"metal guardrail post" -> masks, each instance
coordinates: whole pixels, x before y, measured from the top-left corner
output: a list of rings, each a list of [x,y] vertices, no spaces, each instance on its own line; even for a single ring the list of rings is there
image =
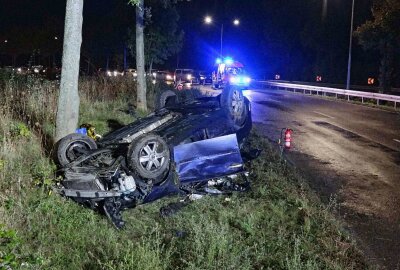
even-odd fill
[[[361,102],[363,103],[365,102],[365,98],[370,99],[375,99],[378,106],[379,106],[382,100],[394,103],[394,107],[397,111],[397,103],[400,103],[400,96],[390,95],[377,93],[357,91],[353,90],[346,90],[338,88],[324,87],[315,86],[309,85],[304,85],[292,83],[287,83],[271,81],[260,81],[259,83],[265,86],[269,86],[271,89],[275,88],[278,90],[280,89],[289,91],[293,90],[294,93],[299,92],[296,90],[300,90],[304,94],[313,95],[313,92],[316,92],[318,96],[321,91],[325,97],[328,93],[335,94],[336,99],[340,95],[347,97],[347,100],[350,101],[350,96],[361,98]]]

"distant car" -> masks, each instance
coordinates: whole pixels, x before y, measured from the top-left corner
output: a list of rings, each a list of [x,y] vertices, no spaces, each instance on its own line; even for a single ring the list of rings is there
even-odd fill
[[[46,72],[45,68],[41,65],[35,65],[37,66],[32,66],[31,69],[33,72],[33,74],[35,74],[39,75]]]
[[[185,83],[192,83],[194,71],[193,69],[176,69],[174,75],[174,81],[176,85],[178,82]]]
[[[109,77],[117,77],[125,75],[123,74],[125,73],[117,70],[107,70],[106,75]]]
[[[150,72],[146,73],[146,76],[150,76],[151,79],[155,80],[157,77],[158,70],[154,69],[151,69]]]
[[[124,71],[124,75],[127,76],[132,76],[135,80],[137,77],[137,73],[136,69],[127,69]]]
[[[194,72],[193,70],[192,77],[192,84],[195,85],[201,84],[200,76],[200,72],[195,70]]]
[[[156,76],[156,78],[157,80],[166,82],[167,84],[175,82],[174,81],[174,77],[173,73],[172,73],[168,71],[157,71]]]
[[[204,71],[200,71],[196,76],[198,78],[199,84],[205,85],[208,84],[212,84],[212,77],[211,73],[208,73]]]
[[[23,66],[19,67],[14,69],[16,70],[12,69],[18,74],[24,75],[28,73],[28,68]]]

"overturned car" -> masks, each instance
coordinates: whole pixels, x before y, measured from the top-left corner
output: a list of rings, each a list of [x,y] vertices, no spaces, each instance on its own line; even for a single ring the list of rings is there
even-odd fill
[[[239,88],[226,87],[218,97],[204,97],[181,103],[175,93],[171,91],[162,92],[158,100],[158,109],[152,114],[108,134],[96,141],[83,134],[70,134],[59,141],[57,148],[57,159],[63,179],[58,192],[63,195],[97,210],[103,211],[118,229],[124,225],[119,211],[141,204],[150,202],[171,194],[221,193],[225,190],[240,190],[240,186],[235,182],[244,171],[240,149],[250,132],[252,125],[250,103]]]

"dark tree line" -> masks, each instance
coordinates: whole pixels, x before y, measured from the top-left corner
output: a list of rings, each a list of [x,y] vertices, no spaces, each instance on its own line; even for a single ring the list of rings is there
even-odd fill
[[[366,51],[374,50],[379,52],[380,56],[379,79],[382,93],[390,90],[395,80],[399,78],[400,74],[400,65],[398,64],[400,59],[400,2],[397,0],[375,0],[372,10],[373,18],[362,25],[358,28],[355,34],[359,41]]]

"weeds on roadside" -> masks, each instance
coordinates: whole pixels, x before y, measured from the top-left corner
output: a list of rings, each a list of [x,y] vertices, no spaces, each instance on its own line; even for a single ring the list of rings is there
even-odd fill
[[[0,224],[0,269],[34,269],[41,264],[41,258],[35,258],[31,256],[25,256],[21,254],[21,247],[22,243],[21,239],[17,235],[17,233],[13,230],[6,229],[3,225]]]
[[[124,218],[127,222],[126,230],[119,232],[115,231],[106,218],[93,211],[55,194],[49,195],[46,189],[35,186],[38,181],[44,188],[54,177],[54,166],[42,148],[40,134],[35,130],[35,126],[20,119],[21,115],[14,114],[19,108],[26,114],[36,115],[40,126],[45,126],[45,121],[52,125],[53,118],[41,114],[40,108],[28,99],[44,102],[38,91],[36,96],[27,91],[25,95],[14,94],[19,101],[13,105],[7,97],[8,102],[1,102],[0,114],[4,115],[0,120],[0,224],[5,224],[1,232],[10,236],[7,241],[14,241],[14,234],[18,239],[1,254],[9,254],[10,262],[17,268],[30,261],[31,269],[216,269],[361,269],[367,268],[354,245],[330,212],[330,206],[324,206],[308,188],[306,182],[284,163],[267,142],[256,134],[252,134],[249,144],[263,150],[261,157],[246,165],[251,174],[252,188],[250,192],[235,194],[228,198],[208,196],[191,204],[175,216],[165,219],[159,216],[159,207],[178,198],[165,199],[124,212]],[[133,117],[123,112],[131,97],[124,89],[120,93],[108,92],[102,97],[101,86],[118,85],[115,80],[102,82],[86,82],[82,100],[81,121],[95,123],[98,133],[107,132],[108,127],[99,123],[111,119],[125,123]],[[11,136],[12,130],[19,123],[25,123],[25,127],[18,127],[16,134],[31,134],[27,136]],[[53,93],[53,97],[46,97],[50,104],[57,99],[54,92],[48,88],[42,93]],[[10,91],[18,81],[6,84]],[[154,87],[153,98],[159,87]],[[40,91],[31,85],[31,90]],[[18,258],[34,258],[31,260]]]

